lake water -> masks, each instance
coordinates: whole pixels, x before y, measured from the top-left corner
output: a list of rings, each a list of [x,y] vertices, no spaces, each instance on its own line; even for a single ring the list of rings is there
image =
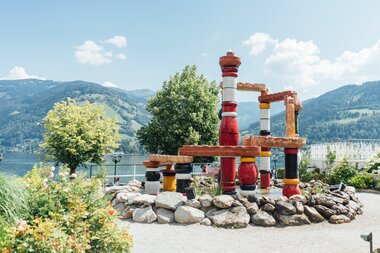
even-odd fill
[[[24,176],[26,172],[32,169],[33,165],[41,163],[39,155],[28,153],[3,153],[3,159],[0,163],[0,171],[5,173],[14,174],[18,176]],[[132,174],[135,168],[137,174],[144,174],[145,170],[142,164],[143,160],[147,160],[147,156],[135,155],[124,155],[121,160],[117,165],[117,174]],[[113,175],[115,166],[112,161],[111,157],[107,157],[104,166],[108,172],[107,174]],[[90,171],[92,171],[92,176],[96,174],[98,169],[96,165],[88,165],[85,167],[79,168],[78,171],[84,172],[90,174]],[[47,165],[53,165],[52,163]]]
[[[14,174],[21,177],[25,175],[27,171],[31,170],[34,164],[40,163],[40,156],[35,154],[27,153],[3,153],[3,159],[0,163],[0,172]],[[148,156],[134,155],[123,155],[121,161],[117,164],[116,169],[116,174],[120,176],[120,182],[126,182],[133,179],[133,174],[136,174],[135,178],[139,180],[144,180],[145,169],[142,164],[144,160],[148,159]],[[109,182],[113,182],[114,176],[115,165],[112,161],[111,157],[107,156],[105,162],[103,166],[107,170],[108,180]],[[87,165],[86,167],[78,168],[77,172],[83,172],[90,176],[90,174],[95,175],[98,173],[99,168],[95,165]],[[283,159],[277,162],[277,168],[284,167],[284,163]],[[199,166],[194,166],[194,172],[199,172],[203,169]],[[257,163],[259,166],[259,161]]]

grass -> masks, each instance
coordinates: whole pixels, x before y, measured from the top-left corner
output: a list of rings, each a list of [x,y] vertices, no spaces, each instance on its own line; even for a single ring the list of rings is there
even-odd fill
[[[14,222],[20,219],[28,217],[28,200],[26,192],[24,187],[22,183],[18,182],[16,177],[6,174],[0,173],[0,216],[4,218],[8,223]]]

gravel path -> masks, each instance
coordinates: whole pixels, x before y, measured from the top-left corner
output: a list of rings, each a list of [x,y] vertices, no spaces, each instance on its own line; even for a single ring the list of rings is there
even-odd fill
[[[374,236],[374,248],[380,247],[380,195],[364,193],[357,193],[357,195],[364,205],[364,214],[356,217],[356,219],[350,223],[346,224],[334,225],[327,222],[296,227],[287,227],[283,228],[277,227],[269,228],[265,228],[254,226],[249,226],[244,229],[239,229],[233,230],[203,226],[198,224],[185,226],[181,225],[144,224],[128,222],[122,222],[122,224],[128,226],[131,233],[134,237],[134,253],[146,253],[153,252],[178,253],[195,252],[200,253],[213,252],[217,253],[234,252],[243,253],[248,252],[273,253],[277,252],[286,253],[295,253],[300,252],[305,253],[335,253],[339,252],[352,253],[369,253],[369,244],[360,238],[360,234],[364,232],[373,232]]]

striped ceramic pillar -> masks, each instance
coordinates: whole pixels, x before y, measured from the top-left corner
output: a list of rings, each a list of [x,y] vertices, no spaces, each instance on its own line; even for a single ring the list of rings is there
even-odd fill
[[[249,195],[254,194],[254,190],[256,189],[256,184],[258,175],[258,171],[257,167],[255,163],[256,161],[255,157],[241,157],[240,159],[240,163],[239,167],[238,174],[240,185],[240,190],[241,188],[240,194],[243,195]]]
[[[174,167],[176,174],[176,191],[181,193],[184,194],[185,194],[186,190],[190,185],[191,181],[191,174],[193,170],[193,168],[192,164],[188,163],[184,163],[184,164],[177,163]]]
[[[155,167],[149,167],[151,168],[146,168],[145,179],[145,193],[149,194],[156,195],[159,193],[161,185],[160,180],[160,174],[159,169],[158,167],[154,168]]]
[[[266,190],[269,191],[270,187],[270,158],[271,154],[270,152],[271,148],[267,147],[262,147],[261,149],[260,160],[260,189]],[[270,135],[270,104],[268,103],[260,103],[260,136],[265,136]]]
[[[221,67],[223,80],[222,87],[222,117],[219,134],[219,145],[227,145],[236,146],[238,145],[239,137],[238,126],[236,116],[237,116],[236,109],[237,105],[236,98],[238,68],[241,62],[239,57],[235,56],[233,52],[229,52],[224,56],[220,57],[219,63]],[[221,157],[221,180],[222,190],[224,194],[236,194],[235,180],[236,168],[236,161],[235,157]]]
[[[287,197],[289,197],[296,194],[301,194],[300,190],[298,186],[299,182],[298,175],[298,149],[296,148],[286,148],[284,149],[285,157],[285,173],[284,180],[283,195]]]

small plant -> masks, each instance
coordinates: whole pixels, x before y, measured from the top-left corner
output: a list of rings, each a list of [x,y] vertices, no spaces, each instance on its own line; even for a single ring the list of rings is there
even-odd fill
[[[26,218],[29,215],[28,198],[24,185],[20,184],[15,177],[9,175],[1,174],[0,172],[0,216],[4,218],[4,221],[11,223],[15,222],[20,219]]]
[[[362,189],[370,189],[375,188],[376,184],[376,183],[372,174],[365,173],[361,173],[357,175],[356,175],[348,180],[348,184],[355,187],[355,188]]]
[[[204,194],[208,194],[212,196],[217,196],[222,194],[222,190],[218,182],[217,181],[217,177],[219,172],[219,168],[215,167],[214,166],[211,170],[207,171],[206,175],[202,176],[194,177],[191,185],[198,196]]]
[[[285,168],[279,168],[278,170],[277,168],[276,177],[276,178],[281,179],[283,179],[285,175]]]
[[[331,171],[333,172],[329,175],[329,179],[328,180],[330,184],[338,184],[341,182],[347,184],[349,180],[350,179],[355,176],[357,172],[355,168],[349,164],[346,158],[344,158],[342,162]]]

